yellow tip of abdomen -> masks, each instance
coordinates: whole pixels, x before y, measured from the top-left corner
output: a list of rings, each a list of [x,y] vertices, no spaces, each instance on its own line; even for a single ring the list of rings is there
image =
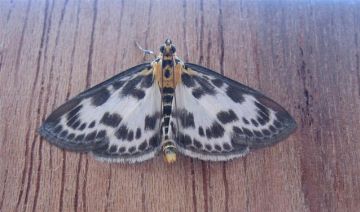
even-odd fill
[[[166,162],[170,164],[175,162],[176,160],[176,153],[174,152],[167,152],[166,154],[165,152],[164,158]]]

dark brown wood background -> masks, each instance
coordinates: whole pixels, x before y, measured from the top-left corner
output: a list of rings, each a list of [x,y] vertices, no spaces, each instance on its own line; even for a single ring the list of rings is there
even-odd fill
[[[119,1],[109,0],[19,1],[1,0],[0,5],[0,139],[0,211],[355,211],[359,211],[360,204],[360,4],[355,1],[226,1],[222,0],[200,1]],[[271,148],[256,151],[243,158],[224,163],[203,162],[180,156],[174,165],[166,165],[161,157],[137,165],[111,164],[98,162],[86,154],[69,153],[50,145],[37,134],[36,130],[44,118],[55,108],[87,87],[98,83],[121,71],[145,61],[143,55],[134,45],[134,39],[147,48],[156,50],[168,36],[177,44],[178,55],[186,61],[206,66],[259,90],[283,105],[298,121],[298,130],[285,141]]]

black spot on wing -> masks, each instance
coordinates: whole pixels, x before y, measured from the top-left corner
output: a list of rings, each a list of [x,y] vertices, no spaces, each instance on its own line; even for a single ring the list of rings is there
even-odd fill
[[[217,144],[215,145],[214,146],[216,150],[221,152],[222,150],[221,146],[220,146]]]
[[[196,99],[200,99],[204,94],[205,96],[205,91],[201,88],[195,88],[194,90],[193,88],[192,94]]]
[[[66,124],[68,126],[74,129],[76,129],[77,126],[74,126],[74,123],[80,120],[77,119],[79,118],[79,114],[77,114],[71,117],[68,117]]]
[[[128,129],[125,125],[121,125],[117,131],[116,130],[115,135],[118,139],[125,140],[127,138],[128,134]]]
[[[124,153],[126,151],[126,147],[120,147],[118,151],[118,153]]]
[[[83,106],[82,105],[78,105],[78,106],[71,110],[67,115],[67,119],[69,120],[73,117],[78,114],[78,113],[81,109]]]
[[[145,96],[145,92],[142,90],[138,89],[134,89],[131,94],[133,97],[139,99],[139,100],[144,98]]]
[[[134,153],[136,149],[136,147],[132,146],[134,147],[130,147],[128,151],[130,153]]]
[[[72,130],[73,129],[75,129],[81,124],[80,120],[77,119],[76,122],[71,125]]]
[[[245,124],[249,124],[250,123],[244,116],[243,119],[242,119]]]
[[[211,81],[216,87],[221,88],[223,84],[223,81],[221,79],[215,78],[217,79],[212,79]]]
[[[133,79],[129,80],[123,88],[121,92],[123,96],[132,96],[135,98],[140,99],[144,98],[145,94],[145,93],[143,90],[136,88],[138,84],[142,81],[144,77],[142,76],[138,76]],[[146,85],[146,83],[143,84]]]
[[[265,129],[263,129],[262,132],[265,136],[270,136],[271,134],[271,132],[269,130]]]
[[[91,141],[95,139],[97,131],[94,131],[86,135],[85,140],[86,141]]]
[[[111,114],[108,112],[106,112],[103,116],[101,120],[100,119],[100,123],[105,124],[103,125],[109,126],[115,128],[119,125],[122,119],[120,115],[116,113]]]
[[[210,127],[206,129],[206,135],[209,139],[214,138],[219,138],[223,137],[225,131],[221,124],[217,123],[219,122],[214,121]]]
[[[94,106],[99,106],[103,104],[107,101],[110,96],[110,92],[105,88],[101,88],[103,89],[98,90],[92,97],[91,101]]]
[[[212,95],[215,94],[215,90],[214,87],[208,80],[198,76],[193,76],[194,80],[198,83],[199,87],[202,88],[205,93],[208,94]]]
[[[257,121],[261,124],[260,125],[264,126],[266,123],[266,121],[260,117],[257,117]]]
[[[206,144],[205,146],[206,150],[211,151],[212,150],[212,146],[210,144]]]
[[[86,128],[86,123],[82,123],[78,130],[82,131],[83,130]]]
[[[238,118],[236,114],[235,114],[233,110],[230,109],[229,111],[221,111],[217,114],[217,118],[219,119],[222,124],[225,124],[238,120]]]
[[[67,138],[69,140],[73,140],[75,136],[75,135],[76,134],[72,133],[68,135]]]
[[[202,137],[205,135],[204,132],[203,128],[200,126],[198,129],[198,134]]]
[[[207,128],[205,132],[206,132],[206,137],[209,139],[213,138],[212,137],[212,132],[210,128]]]
[[[186,73],[182,73],[181,77],[183,84],[187,87],[194,87],[195,85],[195,83],[193,79],[190,75]]]
[[[246,136],[247,134],[248,137],[252,137],[253,135],[253,134],[250,130],[246,128],[242,128],[242,130]]]
[[[257,137],[263,137],[262,133],[260,131],[254,130],[253,131],[254,135]]]
[[[96,139],[103,139],[106,135],[106,131],[104,130],[102,130],[98,132],[96,136]]]
[[[141,86],[141,88],[148,88],[152,86],[154,81],[153,76],[151,73],[147,75],[142,79]]]
[[[276,133],[277,131],[275,127],[271,125],[269,128],[273,133]]]
[[[203,145],[202,146],[201,142],[195,139],[193,139],[193,143],[196,148],[201,149]]]
[[[255,105],[259,110],[260,111],[266,115],[267,115],[268,117],[270,112],[268,108],[257,102],[254,103]]]
[[[259,117],[265,121],[265,122],[269,122],[270,120],[269,115],[264,114],[263,112],[259,112],[258,116],[259,115],[261,116]]]
[[[236,88],[236,87],[229,85],[229,86],[226,91],[226,93],[228,96],[228,97],[232,99],[232,101],[236,102],[237,103],[242,103],[244,101],[243,92],[239,91],[241,90]]]
[[[190,127],[195,128],[195,125],[193,113],[190,112],[185,109],[181,109],[172,114],[174,117],[179,119],[182,126],[185,129]]]
[[[126,96],[129,95],[131,95],[132,92],[142,80],[143,77],[142,76],[138,76],[134,78],[130,80],[129,80],[123,88],[122,90],[122,94]]]
[[[112,145],[109,150],[109,153],[115,153],[117,150],[117,146],[116,145]]]
[[[76,141],[80,142],[84,140],[85,136],[85,134],[81,134],[75,137],[75,141]]]
[[[134,134],[132,130],[128,132],[127,140],[130,142],[134,139]]]
[[[146,140],[144,141],[140,144],[138,148],[140,151],[144,151],[147,147],[148,145]]]
[[[141,137],[141,129],[139,128],[137,128],[135,138],[138,139]]]
[[[60,137],[61,137],[63,138],[67,136],[68,132],[69,131],[65,130],[60,133]]]
[[[175,126],[174,122],[172,122],[170,123],[172,134],[175,135],[176,135],[177,130]]]
[[[125,81],[118,80],[118,81],[113,82],[112,84],[114,89],[116,90],[122,87],[125,83]]]
[[[224,143],[223,145],[223,149],[228,151],[231,150],[231,146],[227,143]]]
[[[214,95],[216,92],[214,88],[215,88],[208,80],[203,77],[196,76],[192,76],[192,80],[194,80],[188,83],[188,84],[192,86],[193,85],[192,82],[197,82],[198,86],[192,90],[192,94],[195,98],[199,99],[203,96],[207,94],[210,95]]]
[[[154,130],[156,126],[157,121],[159,117],[159,115],[157,114],[155,114],[151,116],[149,115],[148,114],[145,118],[145,128],[143,129],[148,130]]]
[[[256,120],[252,119],[251,118],[251,122],[256,128],[259,124]]]
[[[255,105],[258,109],[258,115],[257,120],[260,124],[261,125],[263,126],[270,121],[269,114],[270,116],[270,110],[265,106],[257,102],[254,103]]]
[[[89,125],[89,126],[87,127],[92,128],[95,126],[95,121],[92,121]]]
[[[159,146],[160,144],[160,139],[158,134],[156,134],[150,138],[149,143],[150,146],[154,147],[154,148]]]
[[[192,143],[191,138],[189,135],[179,133],[178,137],[178,141],[180,145],[184,146],[188,146],[189,145]]]
[[[234,133],[238,135],[243,135],[244,133],[239,127],[235,126],[233,128]]]

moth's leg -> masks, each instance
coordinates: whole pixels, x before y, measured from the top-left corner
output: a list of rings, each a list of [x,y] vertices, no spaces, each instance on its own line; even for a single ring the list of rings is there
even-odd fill
[[[156,53],[155,55],[154,51],[145,49],[141,47],[138,43],[138,42],[135,41],[135,45],[144,53],[144,56],[149,55],[154,55],[152,56],[156,57]]]

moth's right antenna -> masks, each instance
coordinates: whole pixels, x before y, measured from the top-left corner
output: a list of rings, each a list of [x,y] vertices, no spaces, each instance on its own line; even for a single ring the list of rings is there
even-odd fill
[[[152,56],[156,57],[156,55],[152,50],[148,50],[141,47],[138,43],[138,42],[135,41],[136,46],[144,53],[144,56],[149,55],[154,55]]]

